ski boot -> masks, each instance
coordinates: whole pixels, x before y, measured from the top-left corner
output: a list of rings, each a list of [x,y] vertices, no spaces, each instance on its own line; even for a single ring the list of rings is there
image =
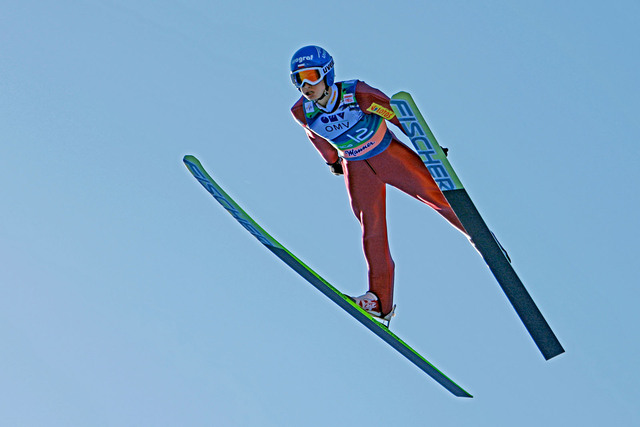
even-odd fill
[[[379,298],[372,292],[368,292],[363,295],[359,297],[348,297],[358,305],[364,310],[377,320],[381,322],[384,326],[388,328],[390,324],[391,318],[395,316],[395,310],[396,306],[394,305],[390,313],[383,316],[380,307]]]

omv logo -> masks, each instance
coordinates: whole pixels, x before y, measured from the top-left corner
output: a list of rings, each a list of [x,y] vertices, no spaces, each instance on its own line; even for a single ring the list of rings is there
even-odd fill
[[[324,123],[326,124],[340,121],[345,119],[345,113],[339,113],[332,115],[328,115],[322,116],[320,120]]]

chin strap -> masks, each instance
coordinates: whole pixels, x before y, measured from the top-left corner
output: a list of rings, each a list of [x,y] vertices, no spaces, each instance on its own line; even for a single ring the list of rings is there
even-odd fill
[[[323,111],[328,112],[334,109],[337,102],[339,98],[339,92],[337,87],[334,83],[334,85],[325,88],[322,96],[318,100],[314,101],[317,106]],[[327,96],[331,97],[326,101],[326,106],[322,107],[319,102],[327,97]]]
[[[330,88],[326,87],[323,93],[323,96],[322,96],[315,101],[317,103],[326,97],[330,94]]]

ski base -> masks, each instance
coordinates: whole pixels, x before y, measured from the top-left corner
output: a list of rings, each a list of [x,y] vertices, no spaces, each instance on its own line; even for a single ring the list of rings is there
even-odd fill
[[[453,381],[381,323],[375,320],[372,316],[357,305],[350,298],[339,291],[300,260],[272,237],[247,214],[213,179],[194,156],[186,155],[183,160],[187,168],[200,183],[238,222],[276,256],[322,293],[380,338],[401,354],[455,396],[471,398],[473,396]]]
[[[391,106],[422,160],[473,241],[476,248],[481,254],[497,281],[545,359],[549,360],[565,351],[513,268],[510,260],[489,229],[468,194],[411,96],[406,92],[400,92],[391,97]]]

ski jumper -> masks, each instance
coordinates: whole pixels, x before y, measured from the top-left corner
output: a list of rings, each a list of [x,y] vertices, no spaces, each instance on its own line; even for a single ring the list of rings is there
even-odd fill
[[[363,247],[368,269],[368,289],[379,298],[383,316],[393,309],[394,265],[389,248],[386,220],[386,184],[391,185],[432,207],[454,226],[466,235],[464,228],[418,155],[395,137],[386,125],[386,119],[404,131],[390,105],[390,100],[385,94],[361,81],[354,80],[335,83],[326,109],[302,97],[290,109],[296,121],[304,127],[309,139],[327,163],[332,164],[341,159],[347,189],[352,209],[362,228]]]

